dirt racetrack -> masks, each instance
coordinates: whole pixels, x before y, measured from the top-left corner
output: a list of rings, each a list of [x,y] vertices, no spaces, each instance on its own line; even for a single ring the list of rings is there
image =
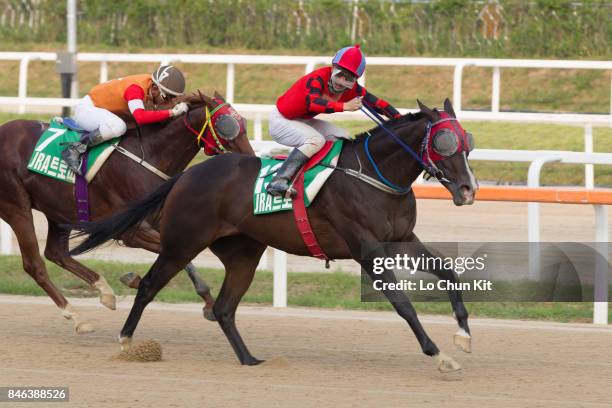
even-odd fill
[[[115,312],[103,309],[92,299],[75,299],[71,302],[96,325],[96,333],[78,336],[47,298],[4,296],[0,297],[0,386],[70,386],[70,407],[233,407],[242,406],[289,407],[366,406],[389,407],[612,407],[612,328],[587,325],[477,319],[471,321],[475,351],[468,355],[452,347],[452,336],[457,327],[450,317],[422,317],[421,321],[434,341],[464,367],[459,374],[439,374],[431,359],[421,354],[417,342],[405,323],[392,313],[332,311],[254,307],[240,307],[237,321],[247,344],[255,356],[269,360],[263,366],[240,367],[218,325],[202,320],[200,305],[176,305],[152,304],[145,313],[134,341],[152,338],[161,343],[164,353],[162,362],[150,363],[122,362],[110,359],[118,350],[116,336],[127,314],[132,299],[124,299]],[[43,407],[41,403],[18,403],[18,407]],[[55,403],[48,406],[59,407],[66,404]],[[0,402],[0,408],[12,405]]]

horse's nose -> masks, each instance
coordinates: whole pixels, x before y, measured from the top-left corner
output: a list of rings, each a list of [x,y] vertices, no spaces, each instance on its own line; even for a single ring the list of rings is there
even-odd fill
[[[462,204],[467,205],[473,204],[474,200],[475,192],[473,187],[469,185],[465,184],[464,184],[459,187],[459,192],[462,199]]]

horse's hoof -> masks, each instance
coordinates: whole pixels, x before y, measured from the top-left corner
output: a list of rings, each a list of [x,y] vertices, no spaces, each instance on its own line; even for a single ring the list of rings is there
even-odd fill
[[[138,288],[141,278],[138,274],[131,272],[125,274],[120,277],[120,281],[126,286],[133,289],[138,289]]]
[[[256,358],[252,357],[243,362],[243,365],[252,366],[260,365],[261,364],[265,362],[265,360],[260,360]]]
[[[94,327],[89,323],[87,322],[81,322],[75,325],[75,330],[77,334],[84,334],[91,333],[95,331]]]
[[[111,310],[116,310],[116,298],[114,295],[108,294],[101,294],[100,297],[100,303],[106,307]]]
[[[203,315],[206,320],[213,322],[217,320],[212,309],[211,308],[203,307]]]
[[[132,338],[130,337],[119,337],[119,340],[121,351],[127,351],[131,348]]]
[[[438,370],[443,373],[453,372],[461,370],[461,366],[451,357],[442,352],[438,352],[440,353],[434,357],[438,366]]]
[[[471,336],[466,332],[462,329],[460,329],[455,333],[454,338],[454,344],[461,350],[467,353],[471,353],[472,352],[471,343]]]

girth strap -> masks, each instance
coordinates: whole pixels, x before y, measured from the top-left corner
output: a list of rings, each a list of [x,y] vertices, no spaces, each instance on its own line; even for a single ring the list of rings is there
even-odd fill
[[[304,189],[304,173],[316,165],[321,164],[320,161],[329,153],[333,146],[333,141],[327,141],[322,149],[317,152],[299,172],[293,183],[293,187],[296,189],[297,193],[296,197],[292,199],[294,217],[299,231],[303,241],[312,256],[326,261],[326,268],[329,268],[329,263],[330,259],[320,246],[313,231],[309,221],[304,199],[305,192]]]
[[[313,231],[309,221],[304,199],[304,172],[301,170],[293,185],[297,192],[296,197],[292,200],[294,217],[300,234],[305,245],[312,256],[326,261],[326,267],[328,267],[329,258],[322,249],[319,244]]]

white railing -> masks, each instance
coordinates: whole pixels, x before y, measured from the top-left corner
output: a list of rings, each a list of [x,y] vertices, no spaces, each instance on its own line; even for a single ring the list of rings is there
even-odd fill
[[[548,60],[489,59],[467,58],[412,58],[390,57],[368,57],[368,66],[424,66],[453,67],[453,98],[455,111],[459,114],[462,110],[462,81],[464,67],[484,67],[493,69],[490,113],[500,113],[501,68],[526,68],[612,70],[612,61]],[[330,64],[329,56],[294,56],[248,55],[198,54],[159,54],[77,53],[77,62],[100,62],[100,82],[108,81],[108,62],[158,62],[162,64],[173,63],[220,64],[227,65],[226,86],[226,98],[230,103],[234,103],[235,65],[303,65],[307,73],[316,66]],[[31,60],[56,61],[56,54],[49,52],[0,52],[0,60],[20,60],[18,97],[27,98],[28,65]],[[25,105],[20,105],[19,112],[24,113]],[[609,110],[612,115],[612,96]],[[365,75],[360,81],[365,84]]]

